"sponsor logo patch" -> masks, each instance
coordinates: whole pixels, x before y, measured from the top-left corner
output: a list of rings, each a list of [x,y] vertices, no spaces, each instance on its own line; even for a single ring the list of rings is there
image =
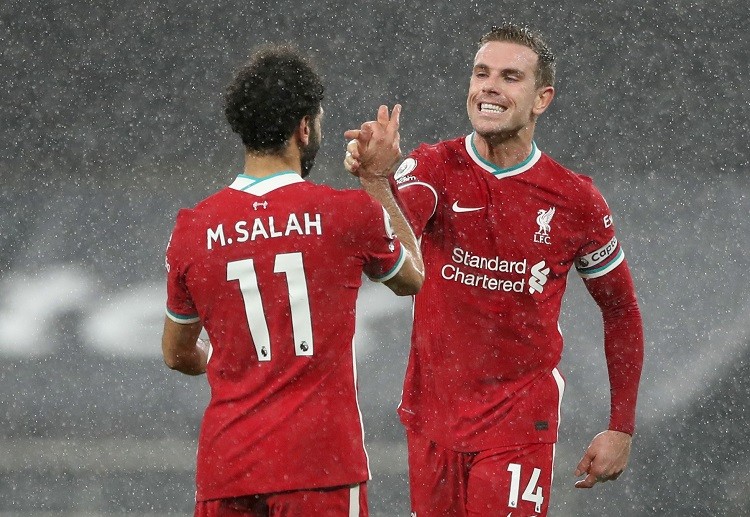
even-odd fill
[[[542,293],[545,285],[548,279],[550,268],[546,266],[546,261],[541,261],[531,267],[531,276],[529,279],[529,293],[534,294],[535,292]]]
[[[459,204],[457,200],[456,202],[454,202],[452,206],[452,210],[457,213],[473,212],[476,211],[481,210],[485,207],[465,207],[459,206]]]
[[[406,181],[406,179],[401,179],[413,172],[417,165],[417,161],[412,158],[408,158],[403,161],[394,174],[394,180],[400,183],[403,181]]]

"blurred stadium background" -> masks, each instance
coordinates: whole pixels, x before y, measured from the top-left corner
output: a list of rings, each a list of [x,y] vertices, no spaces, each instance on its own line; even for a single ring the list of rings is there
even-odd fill
[[[572,277],[561,323],[567,342],[561,371],[568,377],[551,512],[552,516],[750,516],[750,380],[750,297],[748,293],[750,184],[748,156],[748,5],[742,0],[650,2],[574,0],[531,2],[345,2],[161,0],[49,1],[9,0],[0,4],[0,355],[0,516],[191,515],[195,440],[207,393],[204,379],[184,377],[163,367],[159,346],[164,300],[163,253],[177,207],[190,205],[231,180],[242,165],[239,143],[223,124],[221,93],[233,70],[257,43],[290,40],[313,55],[328,84],[323,144],[313,179],[340,187],[356,186],[342,170],[343,131],[373,117],[379,103],[403,103],[402,149],[468,132],[464,95],[476,40],[493,24],[508,18],[542,29],[558,57],[558,96],[538,125],[537,144],[563,164],[592,176],[609,201],[635,277],[645,322],[647,346],[636,440],[629,470],[620,480],[589,491],[574,491],[572,472],[589,440],[607,425],[608,391],[598,311],[577,278]],[[372,516],[409,515],[404,442],[395,414],[406,357],[410,322],[409,303],[392,297],[382,286],[364,285],[360,299],[358,344],[361,396],[373,476],[370,488]]]

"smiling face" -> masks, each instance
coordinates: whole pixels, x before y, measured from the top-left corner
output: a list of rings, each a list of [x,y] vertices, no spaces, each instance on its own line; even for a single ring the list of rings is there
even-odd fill
[[[548,108],[554,94],[554,89],[550,86],[537,87],[535,73],[537,68],[538,56],[534,51],[524,45],[503,41],[491,41],[481,46],[475,57],[467,98],[467,112],[475,132],[489,142],[498,143],[519,136],[527,136],[529,141],[533,138],[533,133],[536,117]]]

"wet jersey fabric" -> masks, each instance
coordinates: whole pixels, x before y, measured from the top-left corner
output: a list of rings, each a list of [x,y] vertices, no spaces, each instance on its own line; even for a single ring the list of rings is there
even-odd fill
[[[354,348],[355,304],[363,273],[378,282],[395,276],[404,261],[404,251],[392,232],[388,217],[381,205],[362,190],[341,191],[307,182],[291,170],[259,180],[242,174],[230,185],[192,208],[179,211],[167,251],[168,317],[180,323],[202,322],[212,346],[206,372],[211,394],[200,429],[197,463],[197,501],[290,490],[355,484],[369,479],[369,466],[363,443],[363,428],[357,400]]]
[[[415,299],[412,343],[399,412],[402,421],[410,430],[424,434],[435,442],[458,451],[473,451],[519,444],[556,442],[564,381],[557,369],[564,343],[558,323],[562,299],[571,267],[584,279],[602,278],[624,261],[607,204],[590,179],[566,169],[534,146],[527,160],[512,168],[502,170],[483,160],[473,145],[473,135],[418,148],[401,164],[394,177],[400,201],[420,241],[426,269],[426,281]]]

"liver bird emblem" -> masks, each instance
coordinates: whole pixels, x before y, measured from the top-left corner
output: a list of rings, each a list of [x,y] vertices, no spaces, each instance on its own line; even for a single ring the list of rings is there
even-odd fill
[[[547,210],[542,209],[538,210],[538,215],[535,222],[539,225],[538,233],[544,235],[548,235],[550,230],[550,222],[555,213],[555,207],[552,207]]]

